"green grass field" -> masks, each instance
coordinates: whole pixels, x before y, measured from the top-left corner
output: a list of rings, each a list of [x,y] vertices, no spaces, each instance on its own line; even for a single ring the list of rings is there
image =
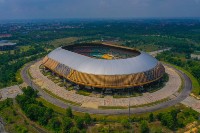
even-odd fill
[[[31,50],[31,46],[29,45],[25,46],[18,46],[21,52],[25,52],[29,50],[30,48]]]
[[[23,83],[23,80],[21,76],[21,71],[24,66],[22,68],[18,70],[15,77],[18,83],[19,84]]]

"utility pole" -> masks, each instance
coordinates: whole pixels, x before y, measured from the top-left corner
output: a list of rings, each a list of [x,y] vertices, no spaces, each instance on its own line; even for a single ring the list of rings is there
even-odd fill
[[[130,90],[129,89],[131,88],[128,88],[129,100],[129,123],[131,123],[130,116]]]
[[[131,123],[130,112],[130,97],[131,99],[130,92],[130,88],[128,88],[128,92],[129,98],[128,97],[129,101],[129,123],[131,127]],[[129,132],[132,133],[132,130]],[[134,89],[134,88],[133,87],[133,89]]]
[[[33,88],[32,84],[32,80],[30,80],[31,82],[31,88]]]

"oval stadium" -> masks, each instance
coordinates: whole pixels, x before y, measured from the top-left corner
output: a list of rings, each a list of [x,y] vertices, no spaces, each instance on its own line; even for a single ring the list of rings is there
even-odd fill
[[[114,89],[133,88],[137,86],[143,86],[161,79],[165,72],[165,69],[161,63],[156,59],[150,55],[144,52],[137,50],[121,46],[114,45],[101,43],[81,43],[60,47],[54,50],[47,55],[43,60],[43,64],[45,69],[49,69],[53,72],[67,80],[80,86],[95,88],[110,89]]]

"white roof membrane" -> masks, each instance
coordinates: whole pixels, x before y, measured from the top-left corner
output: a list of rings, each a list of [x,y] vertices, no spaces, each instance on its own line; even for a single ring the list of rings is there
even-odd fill
[[[157,59],[156,59],[150,55],[144,52],[141,52],[141,54],[135,57],[124,59],[117,59],[113,60],[99,59],[89,57],[73,52],[63,49],[60,47],[48,54],[48,57],[75,70],[85,73],[99,75],[120,75],[133,74],[147,71],[154,68],[158,63]]]

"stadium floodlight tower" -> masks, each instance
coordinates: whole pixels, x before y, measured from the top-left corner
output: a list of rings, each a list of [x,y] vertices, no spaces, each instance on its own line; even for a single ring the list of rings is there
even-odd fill
[[[69,81],[82,86],[94,88],[112,89],[116,89],[133,88],[136,86],[142,86],[156,81],[160,79],[165,73],[165,69],[161,63],[156,59],[150,55],[144,52],[138,50],[125,47],[108,44],[100,43],[81,43],[60,47],[54,50],[47,55],[43,60],[43,65],[47,68],[61,76]]]

